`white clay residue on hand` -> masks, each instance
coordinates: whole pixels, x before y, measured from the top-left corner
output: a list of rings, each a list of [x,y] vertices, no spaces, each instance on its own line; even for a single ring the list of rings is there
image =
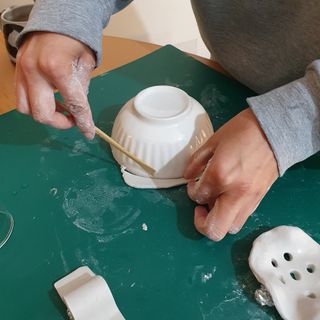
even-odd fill
[[[121,170],[122,176],[124,180],[127,185],[135,188],[144,189],[158,189],[169,188],[185,184],[187,183],[187,180],[183,178],[169,179],[159,179],[155,178],[138,176],[128,172],[125,167],[121,166]]]

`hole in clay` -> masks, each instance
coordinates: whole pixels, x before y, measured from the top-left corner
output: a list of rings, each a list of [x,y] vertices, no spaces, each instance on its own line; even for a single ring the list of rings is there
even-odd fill
[[[293,257],[292,254],[286,252],[286,254],[285,252],[283,256],[286,261],[292,261]]]
[[[282,276],[278,279],[284,284],[286,284],[286,283],[283,277]]]
[[[291,273],[290,271],[290,275],[292,279],[296,280],[300,280],[301,278],[301,277],[300,273],[296,271],[292,271]]]
[[[316,298],[316,294],[314,293],[308,293],[307,296],[308,298],[315,299]]]
[[[313,273],[314,273],[315,269],[315,266],[311,264],[312,265],[308,265],[306,269],[308,271],[306,272]]]
[[[272,266],[277,267],[278,267],[278,262],[274,259],[273,258],[271,262]]]

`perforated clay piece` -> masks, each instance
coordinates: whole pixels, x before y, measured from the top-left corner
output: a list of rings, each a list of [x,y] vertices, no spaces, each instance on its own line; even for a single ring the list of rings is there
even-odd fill
[[[264,285],[270,294],[277,310],[283,319],[294,320],[320,320],[320,245],[298,227],[284,226],[280,226],[262,234],[254,241],[249,260],[249,264],[252,271],[259,282]]]

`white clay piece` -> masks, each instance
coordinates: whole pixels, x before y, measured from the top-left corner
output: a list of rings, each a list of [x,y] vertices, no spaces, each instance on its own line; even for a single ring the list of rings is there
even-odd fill
[[[320,245],[298,227],[286,226],[280,226],[262,234],[254,241],[249,260],[249,264],[252,271],[257,279],[268,291],[277,310],[283,319],[292,320],[320,320]]]
[[[121,167],[121,171],[122,175],[124,181],[128,186],[140,189],[158,189],[169,188],[185,184],[187,183],[187,180],[183,178],[171,179],[159,179],[155,178],[138,176],[133,174],[129,172],[123,167]]]
[[[95,275],[86,265],[77,269],[60,280],[55,283],[54,286],[67,308],[67,312],[70,319],[75,320],[124,320],[124,319],[115,302],[112,294],[105,280],[100,276]]]

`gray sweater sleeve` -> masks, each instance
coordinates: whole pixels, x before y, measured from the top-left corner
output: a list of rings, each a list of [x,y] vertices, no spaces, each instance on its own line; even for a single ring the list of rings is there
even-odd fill
[[[277,160],[280,176],[291,166],[307,158],[320,150],[320,60],[317,60],[308,66],[304,77],[268,92],[259,96],[246,99],[253,111],[266,135]]]
[[[263,129],[274,152],[281,175],[292,165],[309,157],[320,150],[320,59],[320,39],[318,31],[320,27],[320,2],[300,0],[293,1],[229,0],[192,0],[193,7],[203,39],[214,57],[233,77],[260,95],[247,100]]]
[[[17,41],[18,46],[21,44],[26,34],[36,31],[45,31],[54,32],[66,35],[78,40],[90,47],[95,52],[97,60],[97,64],[100,64],[102,48],[101,42],[102,33],[103,29],[107,24],[112,14],[120,10],[133,0],[37,0],[26,26],[20,35]]]

